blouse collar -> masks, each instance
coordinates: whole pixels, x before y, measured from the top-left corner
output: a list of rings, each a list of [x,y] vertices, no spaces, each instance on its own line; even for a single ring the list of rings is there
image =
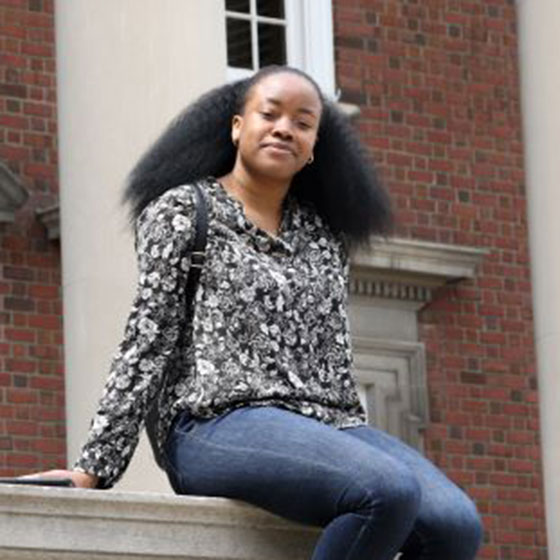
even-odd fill
[[[207,188],[213,193],[213,198],[219,202],[214,209],[217,218],[239,233],[246,235],[260,251],[284,251],[291,254],[294,249],[294,245],[302,220],[302,211],[295,197],[289,192],[283,204],[282,218],[278,236],[273,236],[253,223],[246,217],[242,203],[230,194],[217,179],[209,177]]]

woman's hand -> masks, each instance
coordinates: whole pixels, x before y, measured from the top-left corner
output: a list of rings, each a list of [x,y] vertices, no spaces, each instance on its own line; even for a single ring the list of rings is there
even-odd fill
[[[75,486],[79,488],[95,488],[99,479],[94,475],[76,470],[68,470],[56,469],[23,476],[22,478],[67,478],[71,479]]]

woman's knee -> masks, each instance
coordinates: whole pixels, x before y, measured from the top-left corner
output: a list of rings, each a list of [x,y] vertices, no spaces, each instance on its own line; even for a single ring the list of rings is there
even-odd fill
[[[465,550],[464,558],[473,558],[480,546],[482,541],[484,531],[481,518],[473,502],[468,498],[466,498],[463,506],[459,512],[453,517],[452,521],[448,522],[451,526],[447,533],[456,536],[448,540],[454,541],[459,540]]]
[[[431,532],[433,540],[445,549],[445,554],[458,560],[470,560],[474,558],[481,544],[484,530],[481,519],[473,502],[466,495],[461,504],[455,503],[453,509],[443,509],[437,517]]]
[[[410,470],[403,466],[399,466],[383,476],[373,470],[370,475],[364,474],[357,476],[349,488],[345,500],[340,502],[342,507],[349,507],[356,513],[369,514],[373,513],[400,520],[415,519],[418,513],[421,502],[421,488],[419,482]]]

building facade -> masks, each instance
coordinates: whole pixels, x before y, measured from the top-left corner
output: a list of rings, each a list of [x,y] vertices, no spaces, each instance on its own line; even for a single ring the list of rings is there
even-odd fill
[[[476,500],[485,523],[485,541],[479,558],[553,558],[560,550],[554,527],[559,515],[560,497],[552,474],[559,465],[555,396],[558,392],[558,307],[553,280],[560,280],[560,262],[553,249],[560,236],[552,215],[559,173],[552,153],[559,116],[550,45],[560,12],[554,1],[535,2],[444,0],[422,2],[399,0],[289,0],[283,2],[167,0],[100,0],[0,0],[0,476],[66,465],[77,454],[125,322],[134,289],[135,269],[131,235],[119,200],[126,173],[167,122],[201,92],[271,62],[283,62],[307,69],[353,118],[394,201],[398,223],[395,238],[355,256],[350,289],[356,372],[371,421],[418,447]],[[152,465],[143,442],[120,488],[164,490],[167,484]]]

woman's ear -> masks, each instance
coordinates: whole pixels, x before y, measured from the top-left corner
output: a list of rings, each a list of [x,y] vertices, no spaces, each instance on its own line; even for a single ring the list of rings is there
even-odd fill
[[[231,135],[232,143],[236,146],[238,146],[242,121],[242,117],[239,115],[234,115],[232,120],[232,124]]]

